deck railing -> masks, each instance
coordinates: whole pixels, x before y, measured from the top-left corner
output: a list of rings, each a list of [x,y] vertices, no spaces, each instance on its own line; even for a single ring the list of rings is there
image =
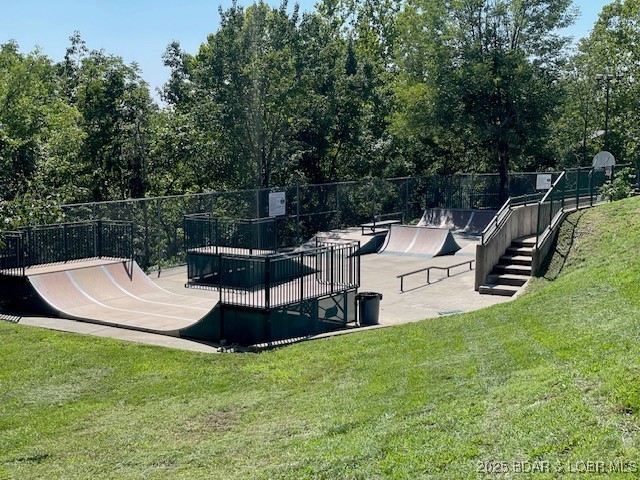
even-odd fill
[[[238,219],[220,218],[204,213],[190,215],[185,215],[183,220],[184,234],[184,244],[187,252],[197,249],[204,249],[214,254],[223,253],[244,253],[255,254],[275,252],[279,246],[276,218],[248,219]]]
[[[360,284],[360,258],[356,253],[359,248],[359,241],[350,243],[318,243],[318,247],[293,252],[260,256],[219,254],[220,300],[222,304],[267,310],[273,308],[289,305],[313,298],[317,298],[356,289]]]
[[[131,222],[104,220],[22,227],[14,231],[2,233],[0,241],[0,273],[7,275],[15,275],[24,276],[26,268],[34,266],[68,262],[92,258],[112,258],[132,260],[134,251],[133,240],[133,226]]]

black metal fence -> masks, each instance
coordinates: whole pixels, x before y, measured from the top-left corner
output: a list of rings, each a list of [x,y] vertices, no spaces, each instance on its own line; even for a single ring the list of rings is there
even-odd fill
[[[543,233],[550,228],[558,214],[568,208],[578,208],[590,206],[604,198],[600,191],[602,187],[609,178],[603,169],[586,168],[566,170],[556,179],[551,188],[539,202],[538,215],[536,233],[538,244]],[[611,168],[611,178],[615,177],[616,173],[629,165],[619,165]]]
[[[132,222],[102,220],[24,227],[15,231],[3,233],[0,243],[0,273],[8,275],[24,275],[27,267],[74,261],[83,259],[96,258],[133,259],[133,226]]]
[[[186,215],[183,222],[184,234],[184,245],[187,252],[196,250],[215,254],[222,253],[245,253],[254,254],[271,253],[276,251],[279,245],[278,236],[278,226],[276,218],[250,219],[238,219],[218,218],[206,213],[202,214]]]
[[[205,211],[213,217],[243,219],[262,219],[270,216],[270,194],[284,193],[284,215],[275,216],[278,247],[302,243],[319,232],[352,226],[385,218],[402,218],[405,223],[420,219],[426,207],[453,208],[496,209],[500,208],[498,175],[482,175],[464,175],[411,177],[311,185],[299,185],[277,188],[219,192],[95,203],[64,205],[63,210],[67,219],[74,221],[107,218],[130,221],[134,223],[135,258],[143,268],[172,266],[186,263],[183,229],[183,216]],[[509,196],[517,196],[536,192],[536,173],[516,173],[509,176]]]
[[[23,236],[20,232],[5,232],[0,234],[0,274],[16,276],[24,276],[25,269],[24,241]]]
[[[355,254],[359,247],[358,241],[350,243],[333,243],[319,244],[318,247],[294,252],[261,256],[237,256],[220,254],[220,299],[222,304],[267,310],[308,300],[351,290],[360,286],[360,257]]]

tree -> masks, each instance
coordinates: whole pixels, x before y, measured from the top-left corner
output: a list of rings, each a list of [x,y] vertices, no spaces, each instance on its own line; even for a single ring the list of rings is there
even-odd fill
[[[569,96],[566,103],[568,109],[578,110],[586,100],[591,107],[588,112],[589,127],[587,136],[591,155],[604,147],[604,135],[594,135],[596,130],[604,131],[607,87],[606,82],[599,82],[595,79],[597,74],[611,75],[615,78],[609,83],[609,142],[608,149],[620,160],[635,160],[640,152],[640,86],[636,80],[640,75],[640,49],[637,40],[640,35],[640,2],[636,0],[616,0],[604,7],[589,37],[580,42],[578,51],[573,60],[575,67],[575,75],[583,86],[583,94]],[[581,141],[582,130],[575,130],[572,142],[577,143]]]
[[[58,67],[68,102],[75,106],[82,116],[81,125],[85,135],[80,149],[79,168],[76,184],[88,192],[76,200],[91,200],[96,201],[145,196],[147,190],[146,169],[145,165],[150,147],[150,119],[155,110],[146,82],[141,78],[138,66],[134,64],[127,66],[120,57],[106,54],[102,51],[89,51],[78,33],[71,37],[71,43],[64,60]]]
[[[34,198],[51,194],[52,190],[65,199],[71,198],[79,146],[83,138],[79,112],[59,95],[60,83],[52,62],[37,51],[26,55],[20,53],[17,43],[11,42],[0,46],[0,168],[9,174],[0,176],[0,200],[9,201],[27,196]]]
[[[186,115],[209,146],[208,152],[212,173],[218,173],[216,180],[232,178],[236,187],[270,186],[275,169],[283,168],[286,163],[296,96],[300,94],[299,86],[298,57],[297,6],[289,16],[286,1],[280,8],[272,9],[263,2],[254,4],[245,10],[234,2],[228,10],[220,12],[221,18],[219,31],[211,34],[195,56],[186,55],[175,45],[171,45],[164,59],[172,69],[172,78],[165,88],[165,98],[176,112]]]
[[[409,127],[409,134],[416,138],[436,157],[451,157],[457,162],[469,153],[476,157],[475,164],[499,172],[501,196],[506,197],[509,169],[540,166],[547,155],[546,145],[549,132],[548,125],[560,98],[557,86],[560,68],[565,59],[565,49],[569,39],[558,35],[558,30],[569,25],[574,17],[570,0],[464,0],[444,2],[433,0],[408,0],[400,21],[401,29],[398,62],[403,72],[397,86],[398,98],[406,98],[413,92],[420,96],[395,118],[396,132],[401,132],[398,125]],[[416,110],[425,112],[411,119]]]

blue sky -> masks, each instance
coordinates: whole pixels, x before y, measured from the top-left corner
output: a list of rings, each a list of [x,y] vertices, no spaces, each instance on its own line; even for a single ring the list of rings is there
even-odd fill
[[[0,0],[0,44],[12,39],[18,42],[23,52],[28,52],[39,46],[42,52],[57,61],[62,59],[69,43],[68,39],[76,30],[80,32],[90,49],[104,49],[107,53],[122,56],[127,64],[135,61],[141,66],[143,76],[154,90],[166,81],[169,71],[163,66],[161,57],[169,42],[176,39],[187,52],[195,53],[208,34],[216,30],[219,22],[218,5],[225,9],[231,5],[231,0],[190,0],[183,2],[172,0]],[[581,12],[580,18],[568,33],[577,38],[587,36],[603,6],[612,0],[573,0]],[[316,0],[300,0],[301,9],[311,10]],[[267,0],[271,5],[279,5],[281,0]],[[252,0],[240,0],[238,4],[249,5]]]

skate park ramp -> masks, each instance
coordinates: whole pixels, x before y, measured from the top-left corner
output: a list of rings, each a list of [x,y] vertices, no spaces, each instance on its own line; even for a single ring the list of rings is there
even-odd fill
[[[82,268],[68,269],[28,275],[22,285],[23,297],[28,303],[27,309],[68,319],[173,336],[199,336],[197,332],[204,332],[215,327],[219,315],[217,298],[207,298],[198,296],[182,295],[167,291],[151,281],[135,262],[126,261]]]
[[[426,210],[417,226],[423,226],[437,228],[445,228],[453,231],[457,233],[480,234],[486,227],[493,218],[496,212],[492,210],[449,209],[434,208]]]
[[[378,253],[401,255],[411,255],[425,257],[432,257],[444,255],[450,255],[460,250],[460,247],[453,236],[450,230],[420,226],[392,225],[382,247]]]
[[[316,248],[316,240],[321,241],[331,240],[337,242],[351,242],[356,241],[360,242],[360,248],[354,254],[361,255],[376,253],[384,243],[387,233],[385,232],[367,235],[363,235],[361,227],[351,227],[353,228],[338,229],[319,233],[297,248],[301,249]]]

